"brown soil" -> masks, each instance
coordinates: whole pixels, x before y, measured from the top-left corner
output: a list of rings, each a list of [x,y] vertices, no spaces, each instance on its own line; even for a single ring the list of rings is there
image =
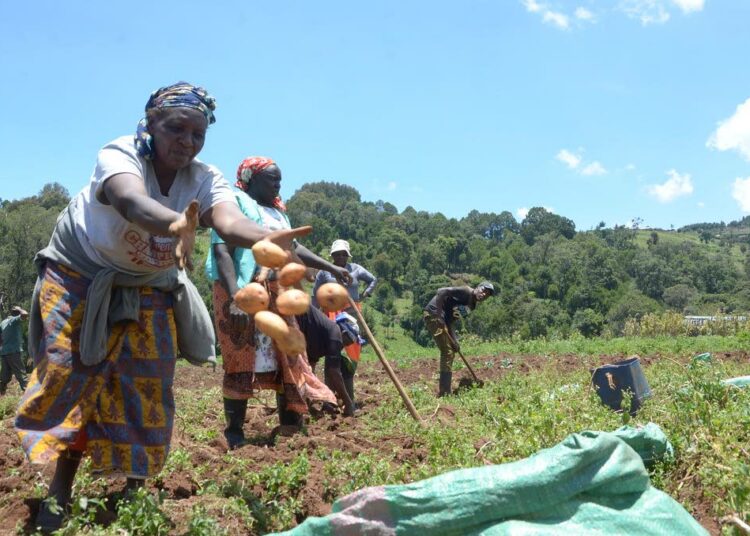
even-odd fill
[[[258,468],[281,461],[291,461],[302,450],[311,452],[320,447],[329,450],[339,450],[355,454],[376,449],[392,456],[395,451],[397,461],[419,463],[428,454],[408,436],[381,437],[376,443],[364,438],[360,432],[378,401],[380,392],[393,388],[378,362],[369,362],[361,364],[356,381],[357,396],[361,407],[356,419],[316,412],[306,425],[306,434],[289,434],[275,426],[277,419],[274,408],[252,400],[245,425],[245,434],[251,443],[234,452],[236,456],[252,461],[252,466]],[[26,462],[13,428],[12,417],[4,419],[0,428],[0,465],[0,534],[13,534],[18,523],[23,524],[28,534],[39,504],[39,497],[51,476],[51,467],[33,466]],[[512,370],[524,373],[550,366],[563,373],[597,366],[628,357],[624,355],[589,357],[566,355],[553,357],[501,354],[492,356],[472,356],[468,358],[480,379],[485,382],[496,380]],[[228,469],[229,463],[224,458],[227,448],[223,437],[207,444],[197,443],[185,434],[178,418],[175,423],[172,448],[182,448],[191,453],[193,464],[209,467],[201,478],[210,479]],[[173,519],[176,533],[184,533],[192,505],[199,500],[198,493],[199,484],[184,474],[173,472],[158,486],[165,491],[168,498],[179,502],[178,512],[184,512],[184,519]],[[334,497],[325,496],[323,463],[314,456],[310,456],[310,472],[302,497],[305,516],[329,514]],[[221,373],[193,367],[179,367],[175,387],[189,392],[217,386],[221,380]],[[404,386],[419,383],[431,386],[436,383],[432,361],[423,361],[393,367]],[[695,495],[683,497],[693,506],[693,513],[701,524],[713,534],[720,534],[720,525],[711,512],[710,501]],[[207,428],[223,429],[224,421],[217,402],[217,410],[205,416],[204,423]],[[450,423],[455,417],[449,405],[440,405],[430,418]],[[749,363],[750,358],[746,352],[714,354],[714,358]],[[108,497],[123,491],[124,478],[109,480],[105,493]],[[468,370],[464,369],[454,376],[454,381],[467,385],[471,383]],[[642,356],[642,363],[647,366],[662,356]],[[17,388],[15,384],[9,391],[17,395]],[[482,444],[477,444],[477,452],[481,455]],[[113,514],[104,513],[103,520]]]

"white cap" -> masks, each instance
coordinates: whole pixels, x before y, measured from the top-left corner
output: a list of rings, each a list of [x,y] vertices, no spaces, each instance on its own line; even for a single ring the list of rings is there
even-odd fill
[[[331,247],[330,252],[331,256],[334,252],[345,251],[347,255],[351,257],[350,247],[348,241],[340,239],[334,241]]]

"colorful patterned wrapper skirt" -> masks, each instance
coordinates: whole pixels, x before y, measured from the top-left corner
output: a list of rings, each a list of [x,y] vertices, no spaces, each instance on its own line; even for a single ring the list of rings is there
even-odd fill
[[[315,401],[336,403],[335,395],[314,374],[304,353],[297,356],[287,355],[278,350],[274,344],[276,360],[280,369],[272,372],[255,373],[254,322],[250,320],[248,330],[244,333],[236,333],[231,330],[229,308],[232,300],[222,285],[218,282],[214,282],[213,297],[216,333],[221,349],[224,370],[223,389],[223,396],[232,399],[251,399],[257,390],[269,389],[285,395],[287,409],[302,414],[308,413],[307,401]],[[273,282],[267,282],[266,287],[271,299],[270,310],[277,312],[275,308],[275,299],[278,293],[278,285]],[[284,317],[290,325],[296,325],[295,317]]]
[[[171,294],[148,288],[140,289],[140,322],[119,323],[111,329],[105,361],[93,366],[85,366],[80,361],[79,340],[89,280],[72,270],[54,263],[48,263],[43,274],[40,301],[43,329],[40,357],[18,408],[15,426],[30,462],[44,463],[54,460],[66,449],[83,450],[91,457],[93,470],[119,473],[138,478],[152,477],[161,470],[167,456],[172,432],[175,406],[172,390],[176,356],[176,335]]]

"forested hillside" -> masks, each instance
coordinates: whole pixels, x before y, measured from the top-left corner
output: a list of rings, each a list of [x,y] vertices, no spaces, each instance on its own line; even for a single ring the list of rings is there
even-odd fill
[[[332,240],[342,237],[350,241],[354,259],[377,275],[380,282],[370,304],[413,334],[418,342],[427,342],[419,311],[438,287],[453,284],[474,284],[485,278],[495,282],[500,295],[486,302],[467,318],[467,328],[483,338],[565,336],[576,330],[586,336],[621,333],[626,319],[669,309],[686,314],[744,313],[750,310],[749,260],[746,221],[688,226],[676,231],[639,230],[622,226],[609,227],[603,222],[593,230],[579,232],[571,219],[534,207],[521,222],[500,206],[497,213],[472,212],[458,220],[408,207],[400,212],[391,203],[363,201],[356,189],[345,185],[320,182],[306,184],[287,201],[293,225],[312,224],[315,231],[303,242],[313,250],[326,256]],[[58,184],[49,184],[36,196],[14,201],[3,201],[0,210],[0,290],[6,295],[5,312],[11,303],[28,303],[35,277],[32,261],[35,252],[46,244],[57,215],[67,202],[69,193]],[[412,312],[396,316],[395,298],[413,298]],[[205,294],[209,288],[201,274],[194,274],[200,289]],[[199,241],[197,254],[206,255],[206,239]]]
[[[710,237],[699,235],[709,224],[701,224],[700,230],[683,229],[679,232],[631,229],[623,226],[609,227],[603,222],[591,231],[577,232],[572,220],[537,207],[530,210],[526,218],[518,222],[510,212],[482,213],[475,211],[458,220],[408,207],[400,212],[390,203],[362,201],[356,189],[343,185],[321,182],[304,185],[287,203],[294,224],[312,224],[315,230],[305,243],[323,255],[334,238],[349,239],[355,260],[369,268],[381,279],[372,304],[381,311],[393,314],[392,298],[411,294],[415,298],[412,313],[399,321],[421,342],[428,340],[420,322],[420,310],[439,286],[490,279],[500,288],[500,297],[486,302],[466,319],[468,328],[486,338],[517,336],[528,338],[554,335],[565,336],[575,329],[588,337],[607,331],[619,335],[627,318],[669,309],[688,314],[738,313],[750,310],[747,245],[722,236],[737,236],[745,221],[714,227]]]

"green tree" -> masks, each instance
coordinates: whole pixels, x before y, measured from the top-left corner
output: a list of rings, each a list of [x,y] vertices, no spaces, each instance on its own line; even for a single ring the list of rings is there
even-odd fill
[[[535,207],[530,209],[527,215],[521,223],[521,230],[520,232],[527,244],[532,245],[539,236],[549,233],[556,233],[568,239],[572,238],[575,234],[575,224],[569,219],[552,213],[541,207]]]
[[[636,289],[629,289],[612,307],[609,311],[606,317],[608,323],[614,334],[622,334],[625,322],[629,319],[635,319],[639,320],[644,314],[656,312],[661,309],[657,302]]]
[[[695,288],[683,283],[679,283],[665,289],[663,293],[663,299],[665,304],[679,311],[683,311],[688,304],[695,296],[697,292]]]
[[[592,337],[600,334],[604,324],[604,317],[598,312],[588,308],[576,311],[573,317],[571,327],[579,332],[586,337]]]
[[[47,245],[60,210],[67,205],[69,198],[66,190],[56,182],[44,186],[38,195],[6,203],[0,210],[0,291],[5,294],[7,304],[21,304],[27,308],[31,297],[37,274],[33,264],[35,254]]]

